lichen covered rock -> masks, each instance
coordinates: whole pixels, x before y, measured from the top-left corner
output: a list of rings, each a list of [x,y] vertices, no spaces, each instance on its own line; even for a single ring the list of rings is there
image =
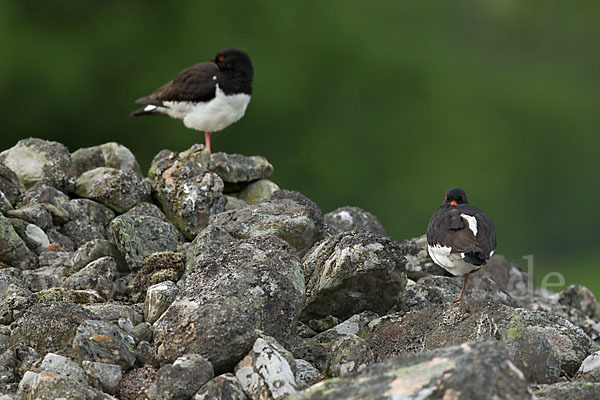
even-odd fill
[[[331,212],[327,213],[324,217],[325,221],[336,234],[356,230],[365,230],[377,234],[386,235],[386,231],[376,217],[372,214],[357,207],[345,206],[347,207],[341,207]]]

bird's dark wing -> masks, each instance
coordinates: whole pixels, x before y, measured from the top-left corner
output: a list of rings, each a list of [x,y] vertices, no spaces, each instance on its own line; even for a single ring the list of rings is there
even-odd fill
[[[478,209],[475,215],[477,222],[478,230],[476,238],[477,242],[477,246],[482,250],[482,253],[488,256],[491,252],[495,250],[496,246],[496,235],[494,226],[492,220],[486,215]]]
[[[168,82],[164,85],[148,96],[136,100],[136,103],[162,106],[164,101],[203,102],[214,98],[219,70],[216,64],[212,62],[204,62],[190,67],[179,73],[173,80]]]
[[[477,245],[477,240],[468,226],[460,215],[461,213],[458,208],[446,208],[442,207],[433,215],[430,221],[427,234],[428,242],[431,246],[439,245],[452,248],[452,252],[461,253],[474,249]]]

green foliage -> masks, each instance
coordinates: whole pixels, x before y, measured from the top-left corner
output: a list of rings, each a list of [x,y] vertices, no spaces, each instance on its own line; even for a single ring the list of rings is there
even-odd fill
[[[115,140],[131,148],[145,171],[154,155],[164,148],[180,151],[203,139],[203,135],[186,129],[181,122],[159,117],[132,119],[127,115],[137,107],[132,101],[149,93],[186,66],[209,59],[222,47],[238,47],[249,52],[255,65],[255,92],[246,117],[213,138],[213,150],[265,155],[276,168],[273,180],[282,187],[302,191],[327,211],[343,205],[357,205],[377,215],[393,238],[400,240],[422,234],[448,186],[465,187],[473,204],[484,210],[496,221],[500,252],[519,262],[522,255],[534,254],[539,262],[561,259],[563,267],[596,255],[600,249],[600,213],[594,199],[600,194],[598,180],[600,57],[598,49],[600,3],[549,0],[542,3],[512,0],[468,1],[394,1],[206,2],[187,0],[168,2],[87,0],[42,2],[8,0],[0,3],[0,105],[2,120],[1,149],[9,148],[21,138],[32,136],[61,141],[72,150]],[[600,282],[579,282],[600,289]]]

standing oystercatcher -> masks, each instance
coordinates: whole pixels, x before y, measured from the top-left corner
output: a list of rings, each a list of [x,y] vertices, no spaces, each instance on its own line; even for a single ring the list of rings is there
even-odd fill
[[[428,250],[430,256],[434,262],[455,276],[463,276],[462,288],[459,296],[454,302],[462,300],[469,273],[480,268],[485,265],[494,252],[496,245],[496,236],[493,223],[484,213],[469,204],[464,190],[457,188],[448,189],[443,203],[430,219],[427,232]]]
[[[168,82],[148,96],[140,98],[135,102],[146,106],[130,114],[134,116],[157,114],[165,114],[173,118],[182,119],[185,126],[189,128],[205,132],[205,144],[209,151],[211,132],[220,131],[243,117],[252,93],[253,67],[249,57],[245,52],[235,49],[226,49],[218,52],[214,60],[194,65],[182,71],[172,80]]]

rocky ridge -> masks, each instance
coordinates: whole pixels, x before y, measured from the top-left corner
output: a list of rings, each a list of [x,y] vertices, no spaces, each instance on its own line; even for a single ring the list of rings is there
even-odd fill
[[[269,179],[274,167],[263,157],[207,152],[200,144],[180,153],[164,149],[156,155],[145,177],[131,151],[118,143],[109,143],[71,152],[61,143],[29,138],[0,153],[0,400],[49,399],[341,399],[600,399],[600,312],[594,295],[583,286],[573,285],[551,295],[533,289],[533,276],[498,254],[487,266],[472,275],[463,303],[451,303],[460,290],[460,279],[449,276],[429,259],[423,236],[398,243],[389,237],[375,216],[356,207],[343,207],[325,214],[302,193],[281,189]]]

